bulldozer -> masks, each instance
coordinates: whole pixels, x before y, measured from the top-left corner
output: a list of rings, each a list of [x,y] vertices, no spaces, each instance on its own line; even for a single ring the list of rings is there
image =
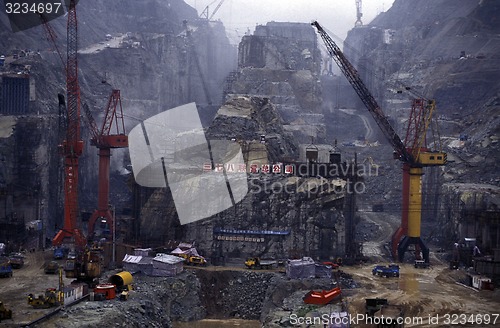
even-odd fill
[[[28,296],[28,304],[33,306],[33,308],[47,308],[60,305],[58,291],[56,288],[47,288],[44,294],[40,294],[36,296],[30,293]]]
[[[11,319],[12,317],[12,310],[6,308],[3,303],[4,302],[0,301],[0,321],[4,319]]]
[[[188,265],[192,265],[197,266],[197,265],[204,266],[207,264],[205,258],[204,258],[201,256],[194,255],[188,254],[179,254],[178,256],[184,259],[184,263]]]

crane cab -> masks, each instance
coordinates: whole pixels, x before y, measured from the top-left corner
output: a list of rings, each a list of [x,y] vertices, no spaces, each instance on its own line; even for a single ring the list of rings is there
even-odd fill
[[[443,152],[421,152],[418,157],[418,163],[422,165],[423,166],[438,166],[445,165],[447,161],[447,154]]]

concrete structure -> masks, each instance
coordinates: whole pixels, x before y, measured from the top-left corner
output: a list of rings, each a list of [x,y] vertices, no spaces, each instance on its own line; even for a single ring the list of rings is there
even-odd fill
[[[30,88],[30,82],[29,75],[25,74],[19,75],[5,75],[1,77],[0,92],[0,114],[9,115],[21,115],[29,113]]]

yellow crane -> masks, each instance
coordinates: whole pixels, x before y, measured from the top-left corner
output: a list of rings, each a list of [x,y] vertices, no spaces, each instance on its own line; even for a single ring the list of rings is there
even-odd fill
[[[447,161],[447,154],[441,150],[433,151],[426,147],[426,135],[431,123],[435,109],[435,101],[421,98],[413,100],[405,142],[403,142],[390,123],[375,99],[367,88],[354,67],[347,59],[340,49],[317,21],[311,23],[317,30],[324,42],[328,51],[358,95],[394,149],[395,157],[403,162],[403,192],[401,225],[392,236],[392,256],[403,262],[404,254],[410,244],[416,245],[416,252],[422,251],[425,264],[429,262],[429,250],[421,238],[422,194],[422,176],[424,167],[445,165]]]

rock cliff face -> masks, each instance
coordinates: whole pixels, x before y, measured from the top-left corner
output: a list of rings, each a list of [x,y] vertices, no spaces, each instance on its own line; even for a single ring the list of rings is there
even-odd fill
[[[180,0],[166,1],[88,1],[77,6],[79,42],[79,77],[82,101],[88,104],[98,125],[102,120],[105,106],[113,88],[120,89],[127,131],[143,119],[180,104],[194,101],[199,104],[200,116],[205,123],[212,120],[222,95],[219,88],[228,73],[236,67],[236,49],[229,44],[222,23],[199,20],[196,11]],[[32,49],[29,55],[13,61],[8,57],[8,64],[1,68],[1,73],[16,73],[29,67],[29,78],[35,87],[26,118],[15,121],[14,126],[15,134],[23,133],[26,143],[19,144],[20,137],[1,138],[7,152],[2,154],[16,170],[20,167],[18,176],[11,176],[7,169],[4,186],[7,191],[24,184],[23,180],[32,177],[26,187],[32,192],[36,190],[33,201],[25,211],[19,201],[23,192],[7,193],[7,202],[14,204],[10,212],[30,212],[26,219],[43,219],[48,230],[46,235],[51,239],[55,225],[60,226],[62,222],[61,214],[54,213],[60,195],[51,195],[60,183],[55,180],[59,172],[57,149],[58,140],[57,93],[65,93],[65,80],[64,71],[57,55],[53,52],[51,43],[45,40],[42,27],[37,27],[18,33],[11,33],[6,16],[0,14],[0,53],[8,56],[19,49]],[[82,138],[85,144],[84,153],[80,160],[80,207],[84,213],[93,211],[97,204],[97,151],[90,144],[86,125],[82,122]],[[117,208],[130,212],[131,206],[131,194],[126,175],[129,162],[126,150],[112,151],[111,184],[111,201]],[[61,53],[65,57],[66,19],[61,17],[49,23],[56,32]],[[22,144],[21,151],[11,151]],[[26,127],[19,125],[26,120]],[[106,39],[107,34],[111,34],[111,39]],[[0,201],[4,201],[3,192]]]
[[[314,29],[309,24],[299,23],[284,23],[273,22],[257,26],[254,34],[243,37],[239,46],[238,65],[239,69],[229,77],[225,94],[248,94],[270,98],[271,102],[276,105],[284,121],[285,129],[293,133],[299,143],[310,143],[312,138],[318,142],[325,142],[325,132],[324,119],[322,113],[322,100],[321,89],[318,78],[321,64],[321,58]]]
[[[266,257],[285,258],[295,256],[310,256],[323,259],[331,259],[345,254],[345,220],[343,213],[346,191],[346,182],[342,180],[330,180],[319,177],[297,177],[268,173],[248,174],[248,194],[233,207],[204,220],[184,226],[179,226],[175,210],[168,191],[157,190],[141,212],[141,238],[149,242],[181,239],[195,241],[199,251],[216,262],[228,257],[262,256]],[[228,100],[219,110],[217,116],[205,134],[209,140],[233,138],[240,145],[246,165],[256,164],[277,163],[283,158],[294,156],[297,152],[297,147],[292,138],[286,138],[281,118],[273,104],[267,99],[237,96]],[[260,134],[266,135],[266,144],[260,143]],[[277,234],[265,234],[261,231],[273,231]]]
[[[456,213],[455,207],[446,200],[456,198],[460,194],[472,193],[488,202],[487,184],[496,189],[500,182],[498,178],[498,145],[500,72],[498,52],[500,48],[500,42],[497,37],[499,26],[496,22],[500,8],[498,1],[463,0],[459,1],[442,0],[433,2],[421,1],[396,0],[390,9],[373,20],[369,25],[351,30],[344,44],[345,53],[355,64],[369,88],[392,121],[400,136],[404,138],[410,106],[408,99],[417,95],[436,100],[441,136],[449,161],[448,166],[426,172],[424,184],[428,195],[424,200],[424,217],[431,226],[435,224],[443,237],[449,233],[450,213]],[[483,229],[478,226],[472,231],[467,231],[468,237],[476,237],[485,243],[483,247],[499,247],[497,233],[492,237],[495,242],[491,243],[480,237]],[[460,226],[466,225],[468,214],[463,213],[456,216],[454,222]],[[488,220],[487,227],[495,232],[498,222],[499,212],[494,210],[496,219]],[[457,237],[465,237],[466,232],[458,228],[452,228]],[[386,158],[375,156],[375,162],[386,163]],[[391,182],[399,189],[400,179]],[[485,185],[480,188],[471,187],[476,184]],[[484,205],[491,210],[494,204]],[[440,191],[439,185],[447,183]],[[426,210],[432,208],[440,209],[435,211]],[[404,91],[408,86],[410,93]],[[423,229],[428,232],[433,229]]]
[[[476,238],[478,243],[485,250],[496,248],[500,234],[500,226],[496,223],[499,218],[498,214],[500,210],[500,187],[484,184],[447,183],[443,185],[442,190],[443,196],[440,203],[439,222],[443,226],[438,237],[443,241],[449,244],[459,241],[463,238]]]

